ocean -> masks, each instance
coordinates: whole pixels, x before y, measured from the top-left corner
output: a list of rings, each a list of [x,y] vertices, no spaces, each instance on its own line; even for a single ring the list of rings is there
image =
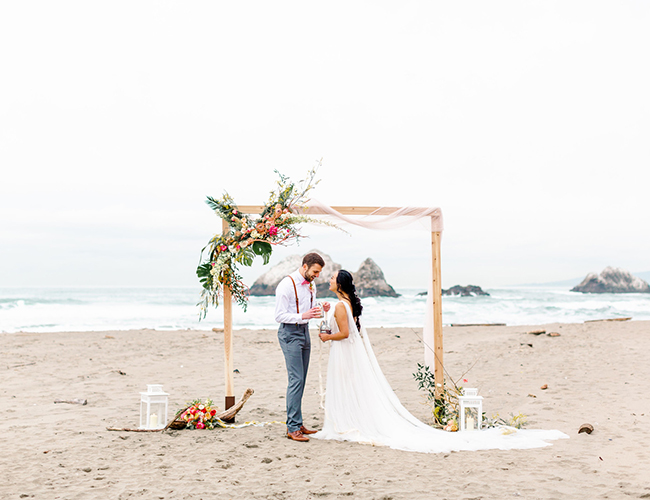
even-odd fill
[[[203,330],[223,326],[222,310],[210,310],[206,318],[199,323],[197,304],[200,291],[195,287],[90,287],[24,288],[0,287],[0,333],[20,332],[93,331],[147,329],[170,330],[182,329]],[[491,296],[483,297],[443,297],[443,323],[504,323],[508,325],[531,325],[557,322],[572,323],[596,319],[628,317],[638,320],[650,320],[650,294],[585,294],[570,292],[565,288],[541,287],[501,287],[485,289]],[[399,298],[367,298],[362,300],[364,308],[363,316],[366,327],[421,327],[424,321],[425,297],[417,295],[423,289],[398,289]],[[237,306],[233,308],[233,328],[278,328],[274,320],[274,297],[250,297],[247,313]]]

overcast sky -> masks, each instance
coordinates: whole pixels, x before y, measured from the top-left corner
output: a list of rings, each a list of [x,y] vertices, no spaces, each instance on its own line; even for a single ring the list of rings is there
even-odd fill
[[[3,2],[0,8],[0,285],[193,285],[199,252],[221,223],[204,203],[205,195],[220,196],[225,189],[241,204],[263,204],[275,182],[274,168],[297,180],[322,156],[321,181],[313,196],[330,205],[440,206],[444,214],[443,287],[467,283],[490,286],[568,279],[613,265],[635,272],[650,270],[649,196],[650,172],[650,4],[646,1],[470,1],[220,2],[124,1],[96,2],[82,1]],[[272,261],[317,247],[353,271],[368,255],[378,262],[394,286],[426,286],[430,234],[425,231],[355,232],[350,236],[304,227],[313,238],[297,247],[278,250]],[[250,283],[263,269],[259,264],[245,274]]]

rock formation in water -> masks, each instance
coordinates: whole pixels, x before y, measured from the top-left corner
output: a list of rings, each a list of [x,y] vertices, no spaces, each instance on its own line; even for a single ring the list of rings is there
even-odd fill
[[[571,289],[570,291],[586,293],[650,293],[650,285],[645,281],[620,268],[606,267],[599,275],[592,273],[588,274],[580,284]]]
[[[470,296],[489,296],[489,293],[482,290],[480,286],[469,285],[465,286],[457,285],[447,289],[442,289],[442,295],[467,297]],[[427,295],[427,292],[422,292],[417,295]]]
[[[456,285],[448,289],[442,291],[442,295],[453,296],[460,296],[464,297],[471,296],[489,296],[489,293],[482,290],[480,286],[469,285],[465,286]]]
[[[372,259],[368,258],[362,264],[357,272],[353,274],[359,297],[369,297],[380,296],[396,297],[400,295],[386,282],[383,272]],[[301,266],[302,255],[293,255],[284,259],[259,277],[250,288],[250,295],[257,296],[270,296],[275,294],[275,290],[278,284],[283,278],[297,269]],[[322,256],[325,264],[323,272],[314,282],[317,288],[317,294],[318,298],[335,297],[334,293],[329,291],[329,280],[332,274],[342,268],[340,264],[333,262],[330,256],[317,250],[310,250]]]
[[[354,280],[358,294],[361,298],[368,297],[382,296],[389,297],[397,297],[399,296],[392,287],[386,281],[383,271],[371,258],[367,258],[361,265],[358,271],[354,275]]]
[[[275,295],[275,290],[280,281],[300,267],[302,262],[302,255],[291,255],[281,261],[259,277],[250,288],[250,295],[255,296],[270,296]],[[325,262],[325,266],[322,273],[314,282],[317,289],[317,297],[336,297],[333,293],[329,291],[329,279],[333,273],[341,269],[341,265],[333,262],[330,256],[317,250],[312,250],[306,253],[314,252],[319,254]]]

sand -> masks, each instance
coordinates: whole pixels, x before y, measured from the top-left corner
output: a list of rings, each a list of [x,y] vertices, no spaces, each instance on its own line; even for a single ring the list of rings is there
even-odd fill
[[[559,429],[571,437],[543,449],[421,454],[359,444],[321,441],[298,443],[286,440],[284,425],[221,430],[177,431],[150,434],[106,431],[106,426],[137,427],[139,418],[139,393],[150,383],[161,383],[170,395],[170,414],[189,399],[211,397],[223,407],[223,341],[221,333],[193,331],[133,331],[3,334],[0,369],[2,374],[1,413],[0,498],[77,499],[96,498],[209,499],[259,499],[354,498],[359,499],[650,498],[650,361],[650,322],[632,321],[516,327],[450,327],[445,329],[445,367],[451,375],[479,388],[487,415],[524,412],[530,422],[527,428]],[[284,420],[286,372],[274,330],[235,332],[235,388],[238,398],[248,386],[256,391],[239,415],[238,422]],[[411,375],[423,356],[421,342],[410,328],[371,329],[370,333],[380,364],[402,403],[420,419],[426,420],[430,414]],[[323,416],[318,404],[318,347],[315,340],[303,408],[306,425],[319,429]],[[87,398],[88,405],[53,404],[55,399]],[[576,433],[582,423],[591,423],[595,429],[591,435]],[[541,328],[561,336],[532,335],[525,332]],[[327,347],[323,352],[323,373],[327,360]]]

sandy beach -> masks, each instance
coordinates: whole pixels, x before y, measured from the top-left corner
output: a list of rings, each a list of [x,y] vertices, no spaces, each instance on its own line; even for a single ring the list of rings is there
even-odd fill
[[[646,395],[650,371],[647,352],[650,346],[650,321],[631,321],[501,327],[445,327],[445,366],[452,377],[469,379],[465,385],[479,388],[487,415],[526,414],[529,428],[558,429],[571,436],[542,449],[422,454],[356,444],[313,440],[306,444],[287,441],[283,424],[231,429],[153,433],[109,432],[106,427],[138,427],[140,394],[148,383],[161,383],[170,395],[170,416],[189,399],[211,397],[223,407],[223,335],[210,331],[118,331],[71,333],[19,333],[2,335],[1,453],[0,498],[77,499],[96,498],[209,499],[259,499],[356,498],[361,499],[650,498],[650,398]],[[286,373],[275,330],[237,330],[234,335],[237,400],[248,386],[256,391],[238,416],[237,422],[284,420]],[[412,328],[371,329],[370,333],[380,365],[401,401],[417,417],[426,421],[430,414],[412,376],[423,356],[422,345]],[[319,428],[323,417],[318,395],[319,347],[313,339],[311,365],[303,407],[306,425]],[[87,398],[88,405],[54,404],[55,399]],[[595,429],[591,435],[576,433],[582,423],[591,423]],[[555,337],[525,333],[540,328],[561,334]],[[326,370],[328,346],[322,352],[323,375]]]

